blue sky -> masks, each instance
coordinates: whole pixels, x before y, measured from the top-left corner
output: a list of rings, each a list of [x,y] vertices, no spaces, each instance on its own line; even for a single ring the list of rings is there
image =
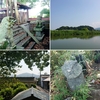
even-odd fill
[[[95,28],[100,27],[100,0],[51,0],[51,29],[55,29],[60,27],[61,26],[74,26],[87,25],[91,26]]]

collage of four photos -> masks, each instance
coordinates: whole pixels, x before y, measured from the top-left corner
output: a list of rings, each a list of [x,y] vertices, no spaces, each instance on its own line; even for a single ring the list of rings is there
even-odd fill
[[[100,100],[100,11],[99,13],[100,5],[100,0],[58,0],[0,0],[0,100]]]

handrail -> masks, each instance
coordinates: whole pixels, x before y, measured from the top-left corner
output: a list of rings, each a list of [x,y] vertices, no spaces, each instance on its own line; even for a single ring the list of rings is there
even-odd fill
[[[39,42],[36,37],[32,35],[32,34],[29,30],[25,25],[21,25],[19,26],[25,30],[25,32],[27,32],[30,37],[32,37],[33,40],[38,44],[39,44]]]

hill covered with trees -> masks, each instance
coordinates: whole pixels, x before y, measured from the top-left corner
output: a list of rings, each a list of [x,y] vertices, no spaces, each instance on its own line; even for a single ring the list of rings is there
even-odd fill
[[[67,38],[65,39],[74,38],[86,39],[93,38],[95,36],[100,36],[100,30],[97,30],[90,26],[82,25],[84,26],[72,27],[66,26],[62,26],[54,30],[51,30],[51,38],[52,40],[59,39],[64,39]]]
[[[62,26],[56,29],[57,30],[91,30],[89,31],[95,30],[93,27],[89,26],[85,26],[87,25],[83,26],[73,27],[66,26]]]

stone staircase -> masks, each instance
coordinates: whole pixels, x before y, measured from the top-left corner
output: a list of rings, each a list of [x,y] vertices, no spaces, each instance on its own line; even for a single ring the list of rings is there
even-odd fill
[[[34,46],[36,42],[29,36],[27,32],[23,31],[25,30],[19,26],[14,26],[13,28],[13,32],[14,42],[16,45],[16,49],[33,49]],[[28,28],[28,26],[30,25],[26,24]]]

